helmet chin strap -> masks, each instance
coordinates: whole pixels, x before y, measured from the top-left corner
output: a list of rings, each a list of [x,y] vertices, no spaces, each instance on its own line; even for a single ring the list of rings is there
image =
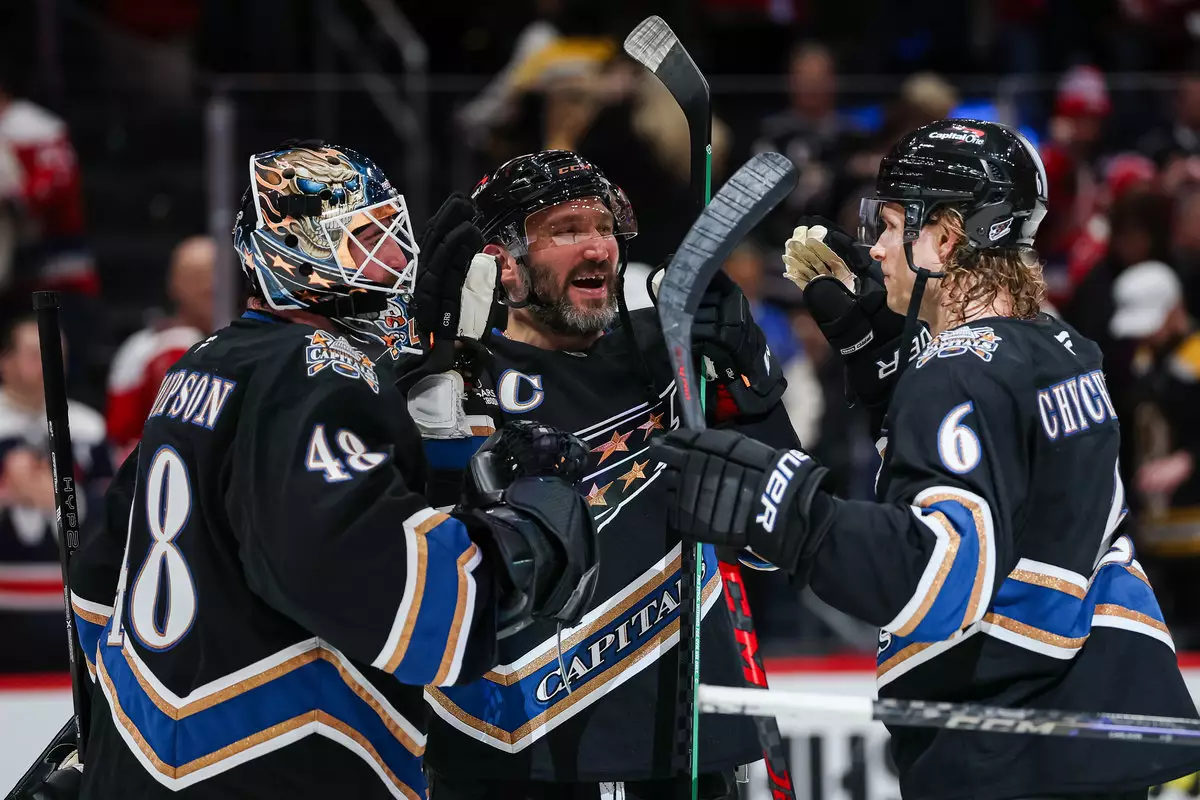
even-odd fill
[[[897,376],[902,375],[909,362],[907,350],[916,334],[919,321],[919,313],[927,281],[931,278],[941,278],[945,276],[945,271],[935,272],[916,265],[914,261],[912,249],[913,241],[905,241],[904,250],[909,269],[917,275],[915,281],[901,336],[901,352],[897,354],[898,358]]]

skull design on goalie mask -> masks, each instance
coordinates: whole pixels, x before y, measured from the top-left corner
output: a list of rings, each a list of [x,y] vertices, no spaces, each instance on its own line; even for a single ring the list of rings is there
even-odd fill
[[[254,177],[264,215],[273,227],[281,227],[297,237],[299,249],[316,259],[329,259],[343,238],[342,231],[334,231],[328,239],[314,216],[290,217],[283,209],[282,197],[315,196],[320,199],[322,213],[342,207],[355,208],[364,205],[364,180],[344,152],[326,146],[320,150],[297,149],[270,155],[254,162]]]
[[[382,311],[388,297],[411,290],[419,254],[405,201],[374,162],[351,149],[318,142],[289,142],[275,149],[249,157],[250,181],[234,229],[234,244],[250,283],[273,310],[309,309],[337,318]],[[330,304],[328,300],[353,296],[353,303]]]

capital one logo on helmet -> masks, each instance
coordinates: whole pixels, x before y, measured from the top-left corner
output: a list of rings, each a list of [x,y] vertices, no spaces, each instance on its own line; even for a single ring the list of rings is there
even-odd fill
[[[762,509],[755,519],[767,532],[773,532],[778,513],[778,506],[795,474],[793,470],[811,458],[798,450],[792,449],[783,454],[776,463],[768,480],[766,487],[760,496],[760,504]]]
[[[928,134],[928,139],[943,140],[951,140],[960,144],[971,144],[982,145],[986,138],[985,132],[979,129],[971,128],[961,125],[954,125],[943,131],[934,130]]]

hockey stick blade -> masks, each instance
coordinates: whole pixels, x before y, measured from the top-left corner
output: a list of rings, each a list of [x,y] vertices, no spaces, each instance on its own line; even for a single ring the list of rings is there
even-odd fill
[[[798,693],[733,687],[702,685],[699,689],[698,703],[702,712],[758,716],[802,716],[810,721],[814,715],[829,715],[860,722],[873,720],[894,726],[922,727],[993,733],[1004,733],[1127,741],[1139,743],[1200,746],[1200,720],[1115,713],[1066,711],[1049,709],[1021,709],[967,704],[893,699],[875,700],[864,697]]]
[[[650,16],[637,25],[625,39],[623,47],[628,55],[651,71],[668,90],[682,110],[689,128],[691,160],[690,169],[690,183],[693,188],[697,213],[702,209],[707,199],[710,179],[711,131],[710,90],[705,77],[669,25],[660,16]]]
[[[705,427],[691,350],[691,331],[693,319],[702,296],[713,277],[736,246],[795,186],[798,172],[789,159],[777,153],[764,153],[755,156],[740,168],[719,191],[695,222],[678,249],[665,273],[658,297],[658,312],[678,388],[681,412],[687,427],[702,431]]]

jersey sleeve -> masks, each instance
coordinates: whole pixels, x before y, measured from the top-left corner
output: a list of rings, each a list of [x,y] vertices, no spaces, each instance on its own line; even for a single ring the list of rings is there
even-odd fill
[[[406,411],[396,391],[328,367],[308,376],[305,364],[291,363],[268,381],[257,380],[247,396],[232,455],[227,503],[248,584],[266,603],[354,658],[390,673],[404,683],[446,685],[473,679],[491,664],[494,636],[490,571],[463,521],[432,509],[421,495],[420,442],[399,421]]]
[[[135,448],[122,464],[109,486],[104,499],[101,524],[82,529],[80,547],[71,557],[70,568],[72,609],[76,625],[76,635],[94,678],[96,649],[102,632],[111,617],[126,546],[129,519],[135,494],[139,449]]]
[[[1004,365],[989,363],[969,353],[951,359],[935,360],[905,379],[893,401],[887,449],[879,481],[885,493],[877,502],[831,500],[833,523],[813,566],[812,588],[821,598],[837,608],[913,641],[941,641],[982,619],[1004,576],[1015,566],[1014,517],[1025,499],[1029,466],[1024,423]]]

